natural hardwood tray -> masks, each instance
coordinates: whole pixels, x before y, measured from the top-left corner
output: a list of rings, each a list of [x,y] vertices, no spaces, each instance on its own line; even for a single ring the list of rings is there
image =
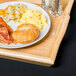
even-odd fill
[[[4,49],[0,48],[0,57],[14,60],[25,62],[36,64],[40,65],[49,66],[53,65],[55,61],[59,47],[62,40],[66,31],[70,18],[70,14],[71,10],[74,0],[62,0],[63,12],[61,15],[61,16],[54,18],[48,13],[52,21],[52,26],[49,32],[46,37],[39,42],[34,45],[31,46],[26,48],[18,49]],[[26,1],[34,3],[39,5],[41,4],[41,0],[18,0],[19,1]],[[13,0],[0,0],[0,3],[10,1],[15,1]],[[14,0],[16,1],[18,1],[16,0]]]

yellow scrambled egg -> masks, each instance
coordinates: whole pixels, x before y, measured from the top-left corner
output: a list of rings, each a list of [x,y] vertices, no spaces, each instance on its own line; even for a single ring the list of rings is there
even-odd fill
[[[33,9],[35,10],[27,9],[28,10],[24,13],[23,14],[20,20],[20,24],[26,23],[30,23],[33,24],[38,27],[40,31],[43,29],[43,26],[47,27],[47,20],[44,14],[43,16],[41,10]]]

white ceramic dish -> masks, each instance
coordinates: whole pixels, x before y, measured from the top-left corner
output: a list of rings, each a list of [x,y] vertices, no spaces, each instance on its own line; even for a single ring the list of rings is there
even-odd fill
[[[0,43],[0,47],[4,48],[8,48],[12,49],[17,48],[21,48],[29,46],[34,44],[41,40],[43,37],[44,39],[44,37],[48,32],[51,26],[51,21],[49,16],[45,10],[40,7],[36,5],[31,3],[18,1],[13,1],[15,2],[8,2],[0,4],[0,9],[4,9],[5,8],[9,5],[20,4],[18,3],[23,4],[24,4],[28,7],[26,8],[33,9],[40,9],[42,11],[42,15],[43,13],[46,17],[47,18],[47,22],[48,26],[46,28],[42,28],[44,29],[40,32],[40,34],[39,38],[32,42],[27,44],[21,44],[19,43],[15,45],[16,44],[12,44],[8,45]],[[13,22],[14,21],[12,21],[8,23],[9,26],[14,30],[15,30],[18,24]]]

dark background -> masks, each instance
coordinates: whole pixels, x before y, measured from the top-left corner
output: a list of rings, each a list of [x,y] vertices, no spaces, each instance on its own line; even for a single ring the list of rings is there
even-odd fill
[[[60,47],[59,50],[56,60],[55,65],[51,67],[45,67],[31,64],[19,62],[13,61],[12,60],[8,60],[0,58],[0,76],[76,76],[76,0],[75,1],[71,14],[71,19],[66,33],[64,37]]]

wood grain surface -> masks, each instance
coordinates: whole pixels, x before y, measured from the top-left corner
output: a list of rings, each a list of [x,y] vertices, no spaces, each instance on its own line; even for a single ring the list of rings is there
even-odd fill
[[[31,46],[26,48],[16,49],[4,49],[0,48],[0,57],[5,58],[6,58],[19,61],[27,62],[40,65],[50,66],[54,64],[57,54],[60,44],[63,38],[67,28],[70,18],[70,14],[71,10],[74,0],[62,0],[63,13],[58,17],[55,18],[50,15],[48,11],[48,13],[51,19],[52,23],[52,24],[51,28],[49,32],[42,40],[35,44]],[[31,2],[36,4],[39,5],[41,4],[41,0],[19,0],[18,1],[22,1]],[[17,0],[4,0],[0,0],[0,4],[1,3],[9,1],[17,1]]]

